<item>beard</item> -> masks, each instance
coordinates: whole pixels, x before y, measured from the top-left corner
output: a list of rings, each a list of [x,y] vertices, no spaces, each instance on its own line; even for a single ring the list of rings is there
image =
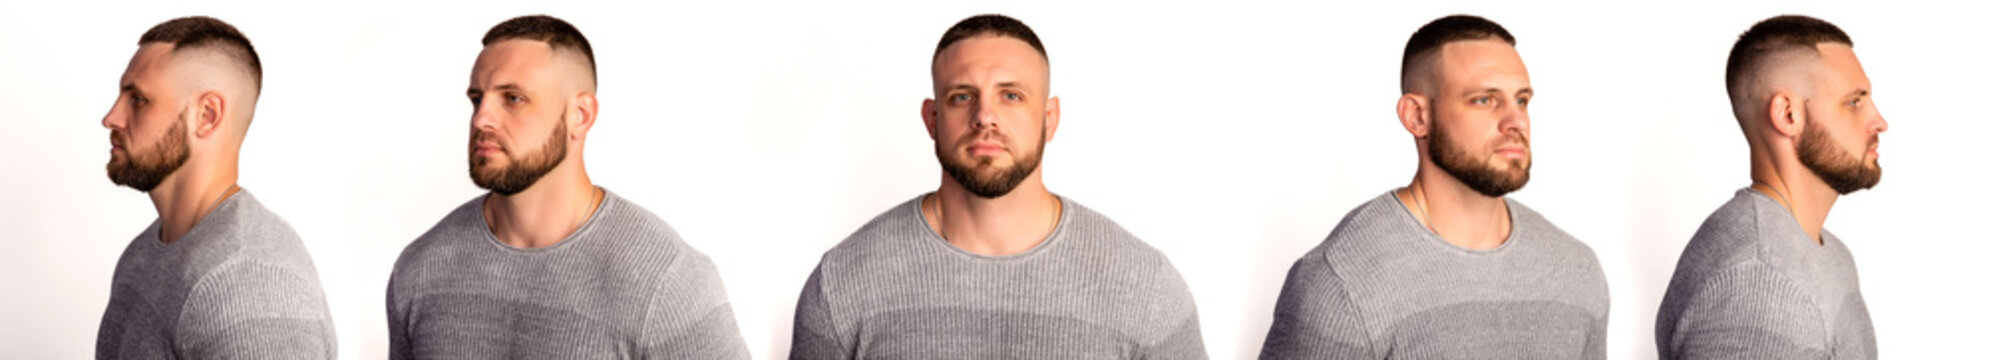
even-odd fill
[[[958,149],[949,149],[937,144],[935,148],[943,170],[949,176],[977,197],[991,199],[1003,196],[1010,192],[1037,169],[1040,164],[1044,142],[1038,142],[1032,152],[1014,154],[1014,165],[1007,167],[995,167],[993,158],[973,159],[962,159],[957,153]],[[982,132],[975,132],[962,137],[955,143],[964,144],[984,136]]]
[[[1530,160],[1530,150],[1527,159],[1510,160],[1507,169],[1502,170],[1493,168],[1494,159],[1476,160],[1460,146],[1453,144],[1442,126],[1432,126],[1428,140],[1432,154],[1431,159],[1432,163],[1476,192],[1489,197],[1499,197],[1523,187],[1529,180]],[[1516,142],[1523,145],[1528,143],[1527,139],[1520,135],[1508,135],[1503,143]]]
[[[1869,166],[1865,166],[1866,157],[1853,155],[1817,124],[1812,124],[1801,133],[1797,148],[1799,161],[1841,195],[1847,194],[1875,186],[1881,178],[1882,170],[1875,160]],[[1867,143],[1875,145],[1878,140],[1874,134]]]
[[[545,175],[561,164],[566,154],[566,143],[567,127],[563,120],[544,143],[538,152],[521,157],[513,157],[508,150],[503,152],[510,164],[506,167],[499,167],[490,163],[491,159],[475,155],[475,145],[491,135],[473,130],[471,142],[471,151],[469,172],[474,183],[479,187],[506,196],[513,195],[529,188]]]
[[[144,192],[152,191],[167,177],[174,173],[187,162],[190,156],[187,140],[187,125],[182,122],[169,127],[168,131],[156,144],[146,151],[142,151],[126,146],[124,159],[113,158],[106,165],[106,170],[111,181],[115,184],[132,188]],[[129,145],[121,140],[127,138],[126,134],[114,130],[110,135],[112,140],[122,145]]]

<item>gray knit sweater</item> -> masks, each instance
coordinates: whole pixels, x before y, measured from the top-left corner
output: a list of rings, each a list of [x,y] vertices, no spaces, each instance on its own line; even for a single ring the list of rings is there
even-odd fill
[[[1023,253],[1005,256],[978,255],[955,247],[929,229],[916,197],[880,215],[826,253],[805,286],[796,309],[791,359],[845,359],[868,358],[903,359],[1206,359],[1194,304],[1186,285],[1165,256],[1102,215],[1065,198],[1060,223],[1043,243]]]

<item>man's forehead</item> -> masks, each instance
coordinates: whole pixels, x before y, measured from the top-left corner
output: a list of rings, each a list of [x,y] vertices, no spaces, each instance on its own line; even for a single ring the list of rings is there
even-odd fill
[[[933,68],[935,80],[963,80],[956,77],[978,77],[986,75],[1018,77],[1007,81],[1036,81],[1026,76],[1033,72],[1040,76],[1047,76],[1047,60],[1031,46],[1024,41],[1010,37],[989,34],[972,37],[952,44],[935,58]]]
[[[1868,81],[1863,70],[1860,62],[1849,45],[1837,43],[1819,43],[1817,47],[1818,59],[1831,76],[1850,81],[1861,87]]]
[[[122,80],[126,82],[133,82],[153,78],[167,71],[167,66],[172,62],[174,45],[166,43],[149,43],[140,46],[128,64]]]
[[[1442,46],[1439,50],[1437,58],[1439,62],[1436,71],[1448,82],[1461,80],[1466,81],[1488,80],[1496,78],[1515,77],[1517,81],[1526,81],[1527,70],[1514,47],[1501,41],[1491,40],[1469,40],[1449,43]],[[1509,89],[1514,92],[1520,89]]]
[[[549,80],[555,65],[555,52],[547,43],[521,39],[500,41],[485,47],[480,53],[474,66],[471,83],[486,86],[494,86],[523,81]]]

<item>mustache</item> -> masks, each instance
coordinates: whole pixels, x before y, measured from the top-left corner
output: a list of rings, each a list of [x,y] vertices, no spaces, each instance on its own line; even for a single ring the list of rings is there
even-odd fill
[[[1510,132],[1497,141],[1494,142],[1495,146],[1492,148],[1497,148],[1504,147],[1508,145],[1518,145],[1524,147],[1530,148],[1530,141],[1528,136],[1524,134],[1514,132]]]
[[[477,130],[473,130],[469,144],[472,149],[473,149],[479,144],[488,142],[501,150],[507,149],[507,146],[502,142],[497,140],[497,136],[489,132]]]
[[[964,146],[971,144],[977,140],[986,140],[990,142],[1005,144],[1008,143],[1007,135],[993,130],[979,130],[963,135],[956,140]]]

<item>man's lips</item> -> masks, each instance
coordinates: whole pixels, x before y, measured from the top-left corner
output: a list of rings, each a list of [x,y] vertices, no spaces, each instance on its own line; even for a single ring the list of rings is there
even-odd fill
[[[493,155],[503,152],[502,148],[494,144],[478,144],[473,147],[472,152],[476,155]]]
[[[1512,157],[1522,157],[1526,155],[1527,149],[1525,145],[1513,144],[1499,147],[1495,150],[1496,154]]]
[[[967,149],[968,154],[979,156],[986,156],[1007,151],[1005,146],[994,143],[976,143],[969,146]]]

